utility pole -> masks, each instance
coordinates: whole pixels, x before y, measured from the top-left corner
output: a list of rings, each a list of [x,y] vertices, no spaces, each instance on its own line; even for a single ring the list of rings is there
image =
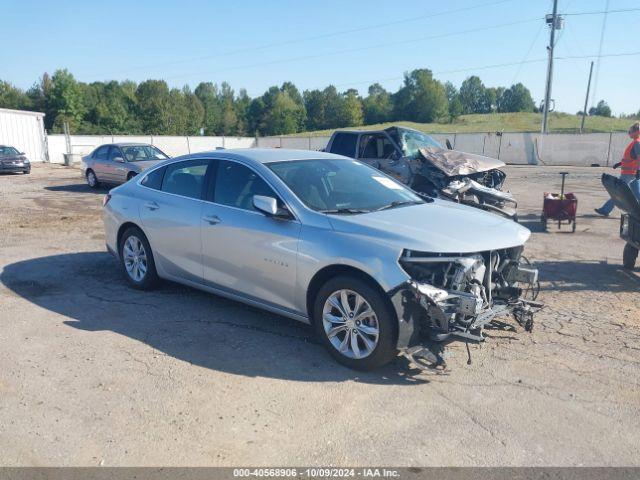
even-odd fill
[[[587,89],[585,99],[581,122],[580,133],[583,133],[585,121],[585,118],[587,113],[587,109],[589,97],[591,83],[594,64],[592,60],[590,67],[590,73],[589,73]]]
[[[555,37],[555,30],[561,28],[561,24],[562,18],[557,15],[558,0],[554,0],[553,9],[553,13],[546,16],[546,23],[550,25],[551,29],[550,34],[550,40],[548,48],[548,63],[545,96],[543,107],[543,115],[541,132],[546,135],[547,131],[547,127],[551,93],[552,88],[553,64]]]

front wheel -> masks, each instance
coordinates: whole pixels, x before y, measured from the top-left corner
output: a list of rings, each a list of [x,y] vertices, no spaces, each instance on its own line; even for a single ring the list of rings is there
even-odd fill
[[[630,270],[634,269],[635,265],[638,255],[638,249],[631,244],[627,243],[624,248],[623,253],[623,267]]]
[[[88,184],[90,188],[95,189],[99,187],[100,185],[97,177],[94,171],[90,169],[89,168],[86,172],[86,176],[87,184]]]
[[[120,242],[120,260],[121,268],[129,284],[133,287],[140,290],[151,290],[158,286],[159,280],[156,269],[153,254],[150,245],[143,232],[138,227],[131,227],[125,231]]]
[[[325,347],[338,362],[350,368],[361,370],[370,370],[390,362],[398,353],[396,348],[397,324],[395,316],[379,291],[360,279],[348,276],[341,276],[330,280],[319,291],[314,304],[314,324],[316,331]]]

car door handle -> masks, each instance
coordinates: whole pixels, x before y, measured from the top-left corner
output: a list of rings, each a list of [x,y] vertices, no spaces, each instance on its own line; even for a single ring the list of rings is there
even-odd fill
[[[148,202],[144,204],[144,206],[145,208],[152,211],[156,210],[160,208],[158,204],[155,202]]]
[[[218,216],[214,215],[207,215],[203,217],[203,220],[211,225],[214,225],[220,223],[220,219]]]

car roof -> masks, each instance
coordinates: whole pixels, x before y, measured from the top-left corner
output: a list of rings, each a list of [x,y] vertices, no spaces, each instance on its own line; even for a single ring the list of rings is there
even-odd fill
[[[105,144],[103,145],[108,145],[121,147],[130,146],[154,146],[151,144],[146,143],[126,142],[120,142],[116,143]]]
[[[352,160],[352,159],[339,155],[319,151],[271,148],[242,148],[238,149],[223,149],[214,151],[195,153],[175,158],[172,160],[181,159],[179,160],[194,158],[211,158],[245,160],[252,162],[264,164],[276,162],[303,160]]]

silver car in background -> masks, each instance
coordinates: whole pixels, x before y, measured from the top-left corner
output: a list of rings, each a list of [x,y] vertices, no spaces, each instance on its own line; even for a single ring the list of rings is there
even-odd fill
[[[193,154],[168,160],[112,191],[105,197],[104,218],[107,248],[117,257],[125,277],[133,288],[152,289],[161,278],[185,284],[312,324],[326,348],[340,362],[352,368],[371,369],[389,362],[401,351],[410,355],[424,351],[424,335],[437,342],[456,337],[469,341],[482,341],[482,328],[499,315],[513,314],[526,319],[535,305],[522,298],[522,286],[537,281],[537,271],[520,264],[520,256],[530,231],[512,221],[462,205],[421,196],[389,176],[357,160],[322,152],[271,149],[242,149]]]
[[[81,165],[82,174],[91,188],[97,188],[102,184],[118,185],[126,182],[146,169],[170,158],[170,157],[153,145],[138,143],[114,143],[101,145],[88,155],[83,157]]]

